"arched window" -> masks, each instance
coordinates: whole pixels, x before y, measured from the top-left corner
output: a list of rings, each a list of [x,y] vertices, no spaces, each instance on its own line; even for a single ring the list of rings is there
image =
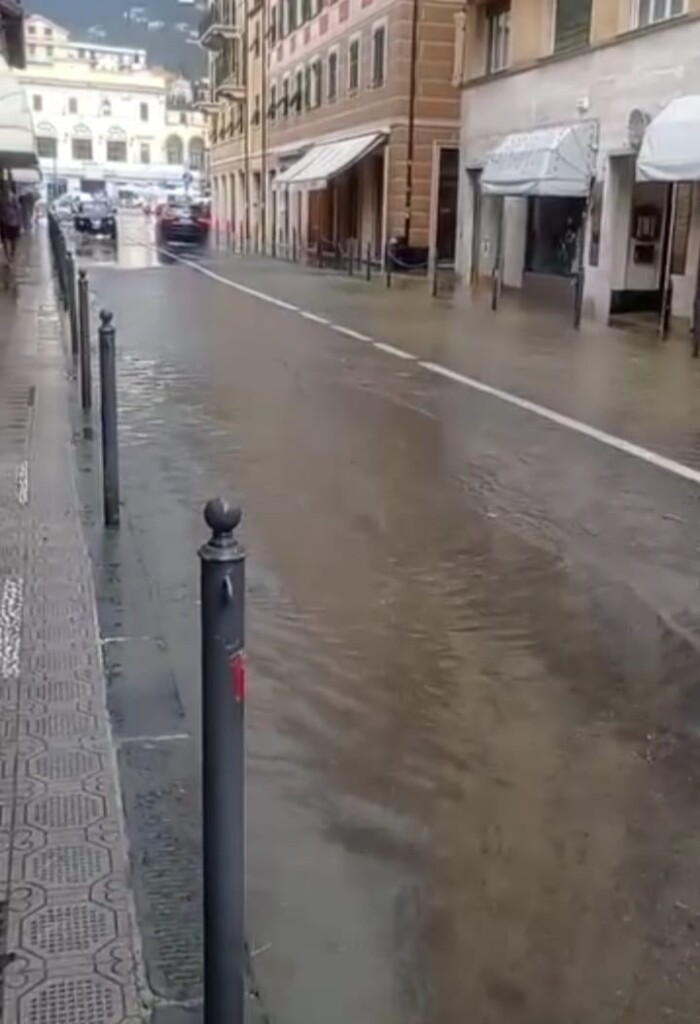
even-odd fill
[[[170,135],[166,141],[166,161],[168,165],[182,165],[184,161],[184,147],[182,139],[177,135]]]
[[[73,130],[71,144],[72,159],[80,161],[93,161],[93,145],[92,134],[89,128],[83,124],[77,124]]]
[[[123,129],[117,126],[113,126],[108,130],[107,139],[107,162],[127,162],[127,134]]]
[[[189,165],[191,169],[199,171],[203,170],[204,164],[204,142],[202,138],[197,135],[190,139],[188,155],[189,159]]]
[[[39,122],[36,127],[37,155],[41,158],[56,160],[58,155],[58,145],[57,132],[53,124],[46,122]]]

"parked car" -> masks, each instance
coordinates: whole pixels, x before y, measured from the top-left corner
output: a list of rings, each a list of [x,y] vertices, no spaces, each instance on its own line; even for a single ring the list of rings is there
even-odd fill
[[[173,243],[186,243],[198,245],[202,245],[207,242],[210,230],[211,220],[209,205],[204,202],[185,199],[171,199],[163,208],[159,214],[157,229],[159,243],[166,245]]]
[[[86,193],[74,192],[65,193],[57,198],[50,204],[50,208],[59,221],[64,222],[72,222],[81,202],[90,200],[90,195]]]
[[[117,238],[117,223],[115,211],[112,205],[105,198],[80,202],[74,218],[74,227],[76,232],[93,236],[109,237],[114,242]]]

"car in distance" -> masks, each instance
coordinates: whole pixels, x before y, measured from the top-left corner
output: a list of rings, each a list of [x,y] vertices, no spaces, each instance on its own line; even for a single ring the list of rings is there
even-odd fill
[[[77,233],[99,237],[106,237],[116,242],[117,236],[117,222],[114,209],[107,200],[97,199],[80,203],[74,217],[74,228]]]
[[[164,245],[175,244],[182,244],[205,245],[208,239],[211,223],[210,211],[208,203],[202,201],[178,198],[171,200],[163,206],[158,218],[157,232],[159,243]]]

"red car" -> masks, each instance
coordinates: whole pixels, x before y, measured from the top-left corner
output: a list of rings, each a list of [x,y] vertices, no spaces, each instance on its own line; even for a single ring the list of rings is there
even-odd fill
[[[158,215],[157,231],[159,243],[166,245],[173,243],[204,245],[208,240],[211,224],[211,218],[209,204],[203,201],[177,199],[167,201]]]

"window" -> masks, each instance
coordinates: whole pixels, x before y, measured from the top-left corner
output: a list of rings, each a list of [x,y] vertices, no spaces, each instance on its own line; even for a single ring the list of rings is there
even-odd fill
[[[166,141],[166,161],[168,165],[182,165],[184,162],[184,148],[182,140],[178,135],[170,135]]]
[[[359,87],[360,39],[355,38],[350,41],[348,51],[348,90],[351,92],[357,91]]]
[[[27,28],[28,34],[31,35],[35,35],[36,33],[36,26],[33,24],[29,24]]]
[[[49,26],[45,26],[44,29],[44,36],[47,38],[51,38],[53,35],[52,28]]]
[[[57,159],[57,139],[52,137],[45,137],[37,136],[37,153],[40,158],[53,159],[53,160]]]
[[[107,162],[127,162],[127,146],[126,141],[120,140],[107,140]]]
[[[71,97],[68,101],[68,108],[69,114],[78,114],[78,102],[75,97]]]
[[[277,23],[278,21],[277,6],[273,5],[270,10],[270,15],[268,31],[268,42],[270,46],[275,46],[277,35]]]
[[[140,105],[140,119],[144,122],[148,122],[149,118],[149,110],[148,103],[142,102]]]
[[[286,0],[287,4],[287,26],[288,32],[294,31],[296,29],[298,24],[297,19],[297,0]]]
[[[32,109],[36,112],[41,112],[43,108],[43,103],[41,95],[34,94],[32,98]]]
[[[590,32],[592,0],[557,0],[554,49],[558,53],[579,49],[588,45],[590,40]]]
[[[151,160],[151,155],[150,144],[146,143],[141,143],[140,148],[140,164],[150,164]]]
[[[35,56],[36,54],[36,45],[32,44],[31,43],[28,47],[28,51],[30,56]]]
[[[638,12],[637,23],[640,28],[644,26],[684,14],[685,0],[638,0]]]
[[[288,75],[283,79],[281,104],[282,110],[282,117],[287,118],[289,114],[289,90],[290,84]]]
[[[510,18],[510,5],[500,4],[486,8],[487,46],[487,73],[494,73],[507,67],[509,62]]]
[[[333,102],[337,98],[338,76],[338,55],[337,51],[332,51],[328,57],[327,82],[327,95],[329,102]]]
[[[302,24],[311,19],[312,15],[313,15],[312,0],[301,0],[301,20]]]
[[[277,86],[273,83],[270,88],[270,101],[268,111],[269,120],[275,121],[277,114]]]
[[[311,109],[316,109],[321,105],[322,93],[322,66],[321,61],[318,57],[310,64],[310,105]]]
[[[46,56],[48,57],[52,57],[54,53],[54,47],[51,45],[47,45],[46,48]]]
[[[255,25],[253,42],[250,48],[256,58],[260,57],[261,47],[261,28],[260,21],[256,19]]]
[[[79,138],[77,137],[72,139],[72,159],[83,161],[91,161],[93,158],[93,148],[92,139],[86,138]]]
[[[382,25],[375,28],[372,35],[372,87],[380,87],[385,84],[386,64],[386,27]]]
[[[302,111],[303,101],[304,79],[304,72],[300,69],[295,72],[295,90],[293,98],[296,105],[296,110],[298,114]]]
[[[311,106],[311,66],[307,65],[304,72],[304,107],[309,110]]]
[[[261,124],[261,97],[259,93],[256,93],[254,99],[254,104],[251,122],[255,127]]]
[[[112,117],[112,105],[110,99],[103,99],[101,106],[101,112],[102,116],[107,117]]]

